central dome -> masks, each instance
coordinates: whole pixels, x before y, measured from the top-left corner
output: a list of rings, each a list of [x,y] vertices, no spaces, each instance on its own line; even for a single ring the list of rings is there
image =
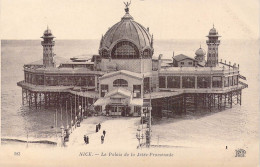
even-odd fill
[[[125,15],[121,18],[121,21],[112,26],[101,39],[100,44],[99,52],[102,57],[123,58],[129,56],[129,51],[133,58],[138,58],[144,54],[144,52],[146,56],[152,56],[153,50],[153,37],[150,35],[149,30],[144,27],[140,24],[134,21],[133,17],[127,11]],[[120,48],[119,47],[123,48],[120,50],[116,50],[116,48]],[[115,55],[113,54],[119,54],[120,56]]]

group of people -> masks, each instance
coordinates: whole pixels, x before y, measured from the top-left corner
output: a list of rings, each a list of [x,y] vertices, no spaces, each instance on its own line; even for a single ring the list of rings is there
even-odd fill
[[[106,132],[107,131],[103,130],[103,135],[101,135],[101,144],[105,143],[104,142],[104,140],[106,133]],[[84,140],[85,144],[89,144],[89,137],[88,136],[84,135]],[[99,130],[101,129],[101,124],[100,123],[96,125],[96,133],[100,131]]]

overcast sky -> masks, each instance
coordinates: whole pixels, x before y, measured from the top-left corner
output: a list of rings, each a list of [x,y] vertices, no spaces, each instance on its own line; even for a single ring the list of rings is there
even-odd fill
[[[155,39],[200,39],[205,37],[214,23],[220,35],[226,39],[256,39],[259,35],[259,0],[132,0],[130,7],[130,13],[134,18],[134,20],[140,23],[145,27],[149,27],[151,33],[153,33]],[[38,39],[42,35],[48,24],[54,35],[59,39],[100,39],[103,34],[113,25],[119,21],[124,14],[124,7],[123,0],[1,0],[1,32],[2,39]]]

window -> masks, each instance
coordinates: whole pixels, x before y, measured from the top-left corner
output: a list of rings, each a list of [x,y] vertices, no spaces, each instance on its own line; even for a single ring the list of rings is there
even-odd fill
[[[108,85],[101,84],[101,97],[104,97],[108,91]]]
[[[237,76],[233,76],[233,83],[234,85],[238,85],[238,76],[236,75]]]
[[[113,47],[111,54],[111,57],[114,59],[130,59],[139,58],[139,51],[137,47],[131,42],[127,41],[122,41],[118,43]]]
[[[152,69],[153,71],[157,71],[158,69],[158,61],[152,61]]]
[[[95,86],[95,76],[87,76],[86,79],[86,86]]]
[[[113,82],[113,86],[116,87],[128,87],[128,82],[126,80],[122,79],[117,79]]]
[[[168,76],[167,79],[167,88],[180,88],[180,76]]]
[[[75,85],[78,86],[84,86],[85,84],[84,78],[79,76],[75,77]]]
[[[102,49],[101,54],[102,57],[105,58],[109,58],[109,53],[106,49]]]
[[[39,85],[44,85],[44,81],[43,77],[45,76],[42,75],[37,75],[36,78],[36,84]]]
[[[149,49],[145,49],[143,52],[143,58],[150,58],[151,56],[151,50]]]
[[[233,81],[232,76],[229,76],[229,86],[233,86]]]
[[[193,76],[185,76],[183,77],[182,78],[182,87],[185,88],[195,88],[195,77]]]
[[[134,106],[134,113],[138,113],[138,115],[141,115],[141,107],[139,106]]]
[[[147,77],[145,78],[144,79],[144,93],[149,93],[150,91],[150,79],[151,78]]]
[[[228,83],[229,79],[230,78],[226,77],[224,79],[224,86],[227,87],[229,86],[229,81]]]
[[[29,74],[27,73],[25,73],[25,82],[29,82]]]
[[[141,85],[133,85],[133,94],[134,96],[132,97],[136,98],[140,98],[141,96]]]
[[[181,62],[181,65],[184,65],[184,62]]]
[[[187,63],[190,65],[192,65],[192,62]]]
[[[222,77],[220,76],[213,76],[212,79],[212,87],[215,88],[221,88],[222,86]]]
[[[205,77],[207,76],[203,77],[199,77],[201,76],[197,77],[197,87],[200,88],[210,88],[211,77]]]
[[[159,88],[166,88],[166,77],[164,76],[159,76]]]

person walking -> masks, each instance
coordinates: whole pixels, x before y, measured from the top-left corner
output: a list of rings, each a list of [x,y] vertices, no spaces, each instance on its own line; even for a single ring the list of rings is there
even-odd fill
[[[106,131],[104,129],[103,132],[104,138],[106,134]]]
[[[84,136],[84,141],[86,145],[87,143],[87,138],[85,134]]]
[[[89,144],[89,137],[87,135],[86,140],[86,144]]]
[[[98,132],[99,128],[98,124],[97,126],[96,124],[96,134]]]
[[[105,143],[104,142],[104,136],[102,134],[101,139],[101,144]]]
[[[98,127],[100,131],[101,128],[101,124],[99,122]]]

